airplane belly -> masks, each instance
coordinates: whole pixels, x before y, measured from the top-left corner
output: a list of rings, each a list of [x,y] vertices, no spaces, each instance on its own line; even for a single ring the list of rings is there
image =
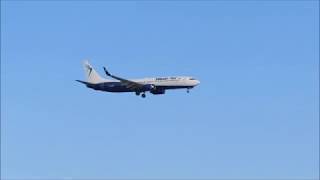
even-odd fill
[[[132,92],[132,90],[123,85],[119,82],[111,82],[107,83],[104,83],[103,85],[103,89],[104,91],[113,92]]]

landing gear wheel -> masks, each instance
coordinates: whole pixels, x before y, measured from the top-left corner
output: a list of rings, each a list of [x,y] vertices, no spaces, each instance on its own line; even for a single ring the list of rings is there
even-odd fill
[[[140,96],[143,98],[147,97],[146,96],[146,94],[144,93]]]
[[[138,97],[140,94],[140,92],[135,92],[135,93]]]
[[[188,94],[190,91],[188,87],[187,92]]]

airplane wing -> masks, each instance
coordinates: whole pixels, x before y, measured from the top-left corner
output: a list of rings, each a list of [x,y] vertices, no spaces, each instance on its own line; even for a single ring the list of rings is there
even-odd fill
[[[116,76],[109,73],[105,67],[103,67],[106,74],[106,75],[118,80],[128,88],[132,90],[136,91],[143,88],[144,84],[136,82],[129,80],[119,77]]]

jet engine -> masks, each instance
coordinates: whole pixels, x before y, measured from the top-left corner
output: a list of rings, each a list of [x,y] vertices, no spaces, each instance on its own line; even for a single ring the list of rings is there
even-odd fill
[[[156,90],[156,86],[152,84],[147,84],[143,86],[143,91],[152,91]]]
[[[165,94],[165,89],[157,89],[149,91],[151,92],[151,93],[156,95],[161,94]]]

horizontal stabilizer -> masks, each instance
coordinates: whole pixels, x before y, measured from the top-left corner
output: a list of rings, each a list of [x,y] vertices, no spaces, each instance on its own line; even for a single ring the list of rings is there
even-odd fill
[[[84,84],[87,85],[92,84],[84,81],[78,80],[77,80],[76,81]]]

